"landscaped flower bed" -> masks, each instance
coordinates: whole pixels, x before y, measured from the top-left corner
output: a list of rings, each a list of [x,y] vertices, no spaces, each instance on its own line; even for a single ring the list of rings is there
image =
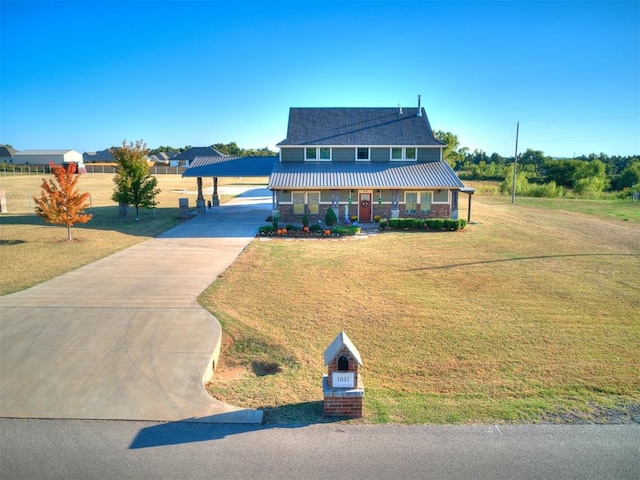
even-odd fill
[[[315,224],[310,226],[298,226],[290,224],[283,226],[266,225],[259,227],[258,236],[305,238],[317,237],[322,238],[347,236],[351,236],[360,233],[360,228],[353,226],[340,226],[324,227]]]

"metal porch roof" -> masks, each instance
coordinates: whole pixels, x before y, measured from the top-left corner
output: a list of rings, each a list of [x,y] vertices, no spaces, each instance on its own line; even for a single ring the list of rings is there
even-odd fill
[[[367,188],[391,188],[395,189],[418,188],[464,188],[463,184],[449,165],[445,162],[431,162],[425,163],[403,162],[276,162],[268,184],[269,189],[303,189],[314,188],[318,189]]]
[[[186,177],[267,177],[271,174],[274,164],[279,157],[252,156],[248,157],[221,156],[208,156],[204,157],[196,157],[181,176]]]

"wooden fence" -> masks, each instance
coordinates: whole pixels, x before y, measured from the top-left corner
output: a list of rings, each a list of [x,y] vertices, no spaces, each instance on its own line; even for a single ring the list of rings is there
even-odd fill
[[[49,165],[26,165],[0,164],[0,176],[9,176],[30,175],[47,174],[51,173]],[[177,174],[181,175],[186,169],[186,167],[152,166],[150,170],[151,175],[168,174]],[[112,165],[99,165],[85,164],[86,173],[107,173],[111,174],[115,173],[116,167]]]

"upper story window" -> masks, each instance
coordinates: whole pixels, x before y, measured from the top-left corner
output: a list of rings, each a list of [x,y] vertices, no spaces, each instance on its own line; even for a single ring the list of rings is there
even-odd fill
[[[318,160],[325,161],[331,161],[331,147],[309,147],[305,149],[305,160],[310,161]]]
[[[414,147],[391,147],[391,160],[400,161],[404,160],[411,161],[417,159],[417,149]]]
[[[358,147],[357,149],[356,156],[356,160],[365,161],[371,160],[370,159],[370,149],[367,147]]]

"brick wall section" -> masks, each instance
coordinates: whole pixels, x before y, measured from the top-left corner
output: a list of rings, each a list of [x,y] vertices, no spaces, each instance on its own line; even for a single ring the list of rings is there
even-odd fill
[[[362,417],[363,409],[363,397],[349,397],[345,398],[335,397],[324,397],[324,414],[328,416]]]
[[[355,376],[356,386],[358,383],[358,365],[356,360],[351,356],[350,352],[346,348],[342,348],[336,356],[334,360],[327,365],[328,371],[328,379],[329,387],[332,387],[332,374],[334,371],[338,371],[338,358],[344,355],[349,358],[348,371],[351,372],[355,372]]]

